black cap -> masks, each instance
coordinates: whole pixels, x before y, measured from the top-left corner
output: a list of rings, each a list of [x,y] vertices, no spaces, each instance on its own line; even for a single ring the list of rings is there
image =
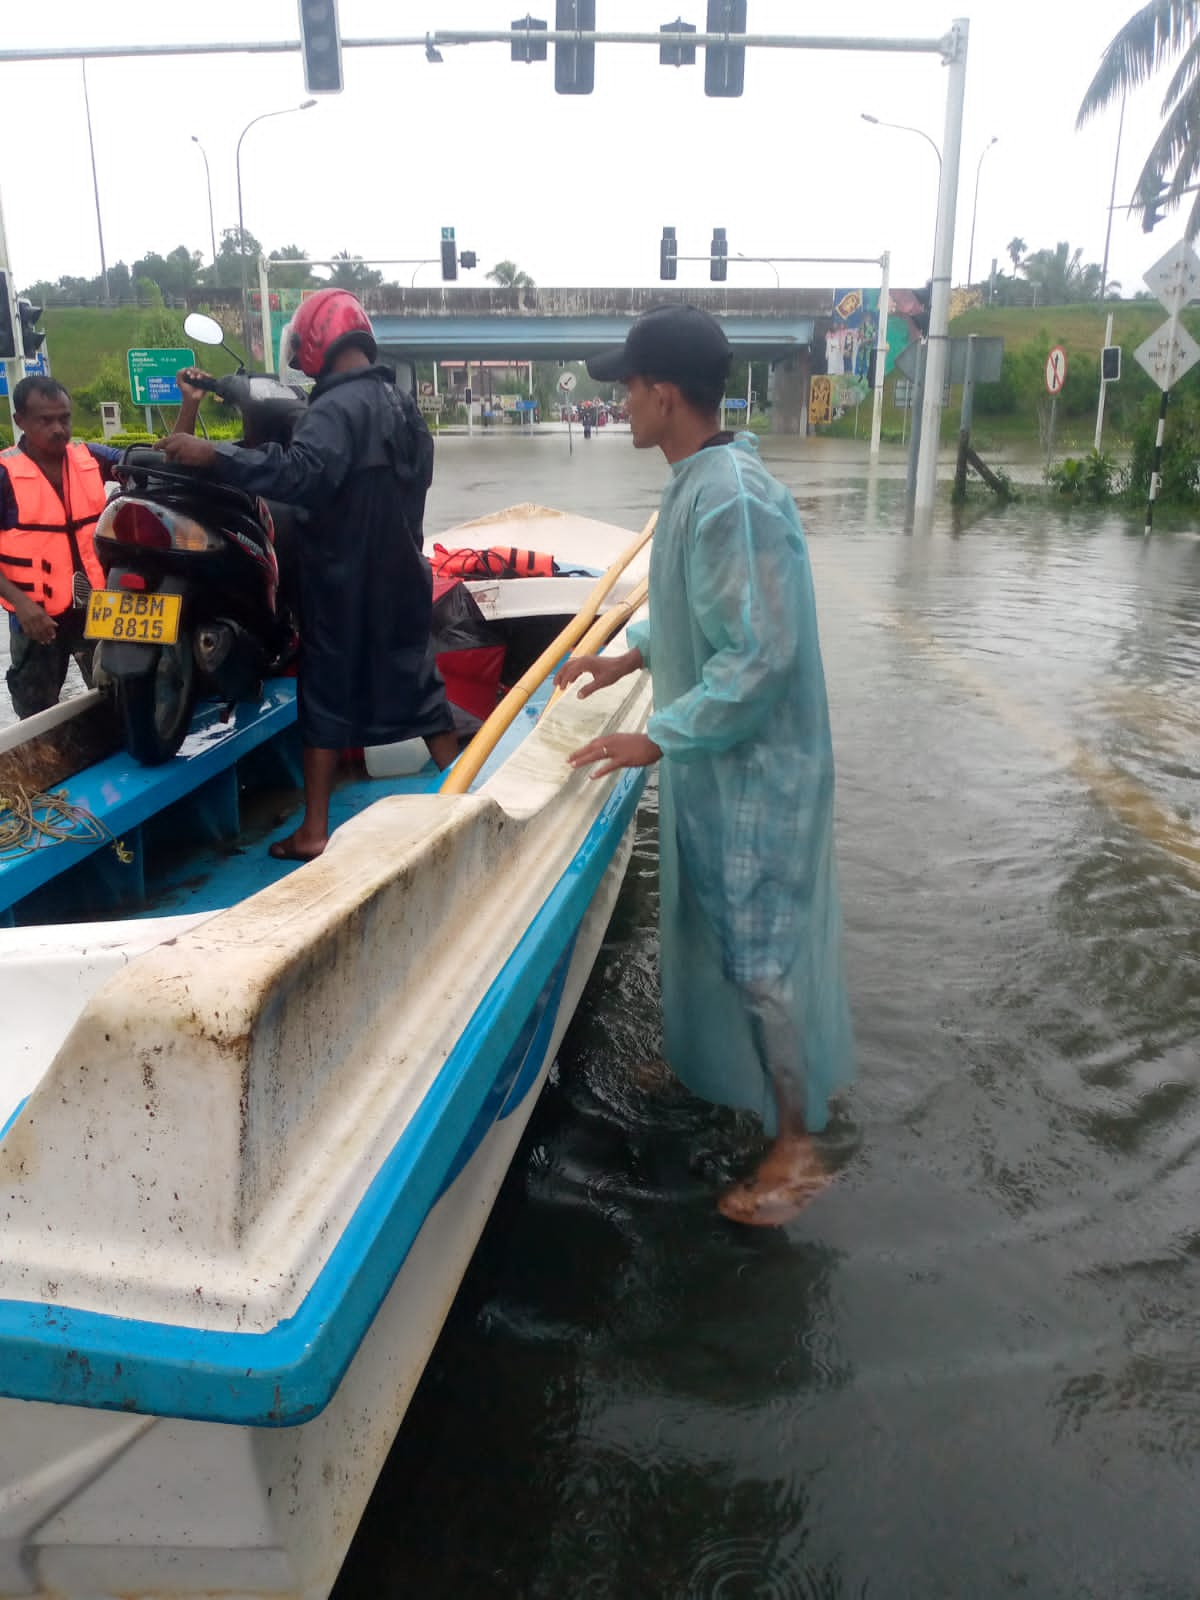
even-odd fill
[[[674,304],[652,308],[634,320],[623,346],[587,360],[587,371],[595,380],[626,382],[636,375],[653,381],[703,385],[722,384],[727,379],[732,361],[732,349],[718,321],[708,313],[690,304]]]

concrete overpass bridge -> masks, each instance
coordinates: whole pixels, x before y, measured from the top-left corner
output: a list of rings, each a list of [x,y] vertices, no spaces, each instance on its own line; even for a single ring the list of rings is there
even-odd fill
[[[656,304],[687,302],[709,311],[721,322],[737,358],[771,362],[775,424],[784,431],[802,431],[811,345],[832,314],[833,290],[717,288],[662,288],[397,288],[368,291],[363,298],[385,358],[480,360],[580,360],[623,341],[635,317]]]
[[[701,306],[719,319],[739,358],[784,360],[811,346],[818,323],[832,313],[832,290],[690,289],[670,288],[454,288],[398,288],[370,290],[363,297],[382,349],[423,359],[582,359],[623,341],[635,317],[654,305],[685,302]]]
[[[823,338],[833,307],[833,289],[770,289],[737,287],[547,288],[455,287],[380,287],[360,293],[385,359],[410,361],[579,360],[622,342],[635,318],[650,307],[670,303],[692,303],[710,312],[721,322],[737,358],[771,362],[773,371],[772,391],[776,422],[785,431],[801,431],[810,366],[809,354],[815,338]],[[237,291],[198,291],[213,312],[236,315]]]

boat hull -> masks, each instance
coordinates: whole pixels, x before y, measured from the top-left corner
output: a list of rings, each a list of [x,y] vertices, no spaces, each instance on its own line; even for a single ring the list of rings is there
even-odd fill
[[[0,1400],[0,1595],[60,1600],[99,1600],[127,1596],[282,1596],[319,1600],[328,1594],[528,1122],[603,939],[632,847],[633,824],[628,825],[556,973],[553,1009],[535,1019],[536,1061],[525,1057],[500,1111],[426,1218],[396,1278],[330,1401],[315,1419],[292,1427],[264,1428],[112,1412],[29,1401]]]

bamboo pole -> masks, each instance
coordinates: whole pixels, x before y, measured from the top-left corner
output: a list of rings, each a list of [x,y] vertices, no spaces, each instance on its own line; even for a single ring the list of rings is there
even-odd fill
[[[627,623],[636,611],[646,602],[648,595],[648,579],[642,579],[623,602],[600,615],[571,653],[571,659],[593,653],[604,644]],[[564,690],[556,688],[542,713],[543,717],[564,694]]]
[[[562,657],[573,649],[586,634],[596,619],[600,606],[623,572],[651,539],[657,520],[657,511],[638,535],[597,582],[574,618],[522,676],[484,723],[443,780],[439,793],[461,794],[466,792],[497,744],[531,696]]]

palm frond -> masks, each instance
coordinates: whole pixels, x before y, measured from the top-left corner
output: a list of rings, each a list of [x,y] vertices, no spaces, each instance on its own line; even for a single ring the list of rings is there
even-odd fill
[[[1161,181],[1170,173],[1175,172],[1194,134],[1197,117],[1197,107],[1193,98],[1188,98],[1171,110],[1153,144],[1138,180],[1136,198],[1154,198]]]
[[[1095,114],[1121,95],[1141,85],[1168,61],[1189,47],[1200,32],[1200,0],[1151,0],[1134,14],[1108,45],[1095,76],[1084,97],[1077,116],[1077,127],[1081,127]]]
[[[1194,91],[1197,80],[1200,76],[1200,31],[1186,48],[1165,92],[1161,109],[1164,116],[1188,91]]]

